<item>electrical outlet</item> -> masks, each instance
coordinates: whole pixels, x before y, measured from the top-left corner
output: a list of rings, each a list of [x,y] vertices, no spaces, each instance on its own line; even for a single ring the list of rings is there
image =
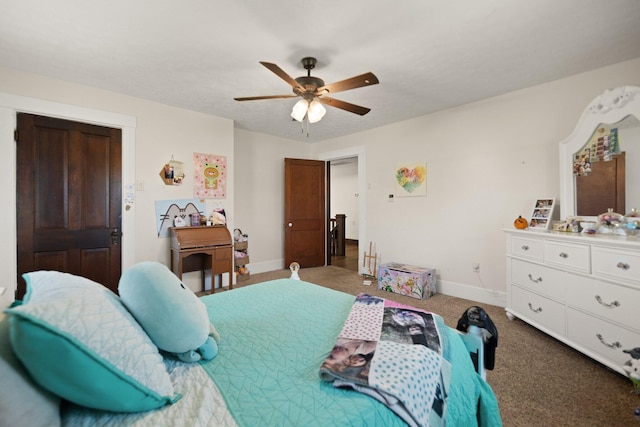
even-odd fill
[[[480,272],[480,264],[478,263],[474,263],[472,267],[473,268],[473,272],[478,273]]]

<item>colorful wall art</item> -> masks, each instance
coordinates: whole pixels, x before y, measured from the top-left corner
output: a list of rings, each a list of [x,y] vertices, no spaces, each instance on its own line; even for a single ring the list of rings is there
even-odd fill
[[[226,199],[227,168],[225,156],[221,156],[210,154],[198,153],[194,153],[193,157],[194,161],[194,198],[201,199]]]
[[[169,228],[174,226],[175,217],[181,217],[189,225],[189,214],[196,213],[204,214],[205,210],[205,205],[202,200],[194,199],[184,199],[182,200],[160,200],[155,202],[156,212],[156,218],[158,237],[169,237]]]
[[[418,164],[403,164],[398,166],[395,171],[396,192],[395,196],[402,197],[427,196],[427,170],[425,162]]]

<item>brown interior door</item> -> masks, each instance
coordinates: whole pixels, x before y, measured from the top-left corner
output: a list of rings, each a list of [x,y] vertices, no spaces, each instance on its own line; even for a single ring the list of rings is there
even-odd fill
[[[25,293],[25,284],[21,274],[37,270],[55,270],[83,276],[102,284],[116,292],[121,272],[121,161],[122,151],[121,130],[34,115],[19,113],[17,119],[18,123],[17,142],[17,242],[18,286],[16,298],[20,299]]]
[[[303,267],[309,267],[324,266],[326,261],[325,239],[326,233],[325,194],[325,162],[321,161],[285,158],[285,266],[288,267],[291,262],[297,262]]]
[[[596,216],[606,212],[610,208],[616,212],[624,215],[626,212],[625,201],[625,193],[626,189],[625,180],[626,169],[625,160],[625,152],[613,156],[612,160],[593,162],[591,172],[586,175],[576,177],[577,214],[583,216]]]

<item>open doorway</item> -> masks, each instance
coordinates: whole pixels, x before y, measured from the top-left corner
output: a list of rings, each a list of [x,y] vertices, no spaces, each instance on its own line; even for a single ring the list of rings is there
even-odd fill
[[[330,189],[329,194],[329,243],[330,264],[357,272],[359,271],[359,252],[360,206],[359,202],[360,194],[358,166],[358,156],[353,156],[329,161],[329,185]]]

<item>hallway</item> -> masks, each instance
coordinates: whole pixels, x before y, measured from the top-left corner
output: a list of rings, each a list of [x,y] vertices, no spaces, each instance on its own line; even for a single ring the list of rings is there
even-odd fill
[[[358,247],[358,241],[346,239],[345,244],[345,256],[331,256],[331,265],[338,267],[344,268],[351,271],[359,272],[358,259],[359,254]]]

